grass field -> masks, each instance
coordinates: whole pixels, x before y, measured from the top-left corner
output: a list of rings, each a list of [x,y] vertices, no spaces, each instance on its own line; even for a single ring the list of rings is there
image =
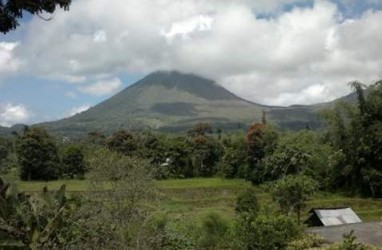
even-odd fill
[[[238,194],[249,186],[250,184],[242,180],[231,180],[216,178],[196,178],[192,179],[185,179],[156,181],[159,192],[159,198],[153,205],[155,210],[172,218],[180,218],[197,222],[205,215],[212,211],[218,213],[225,218],[230,219],[234,218],[234,211],[235,201]],[[363,221],[382,221],[382,200],[359,198],[361,197],[349,197],[339,194],[319,193],[309,201],[307,206],[304,210],[303,214],[306,219],[308,212],[312,207],[338,207],[349,206],[360,216]],[[14,181],[19,191],[36,192],[41,191],[44,186],[47,186],[49,190],[58,190],[62,184],[67,184],[67,192],[85,192],[90,190],[91,186],[88,180],[58,180],[60,181],[42,182],[30,182]],[[258,197],[261,204],[269,209],[276,209],[276,205],[272,201],[266,187],[256,187]]]

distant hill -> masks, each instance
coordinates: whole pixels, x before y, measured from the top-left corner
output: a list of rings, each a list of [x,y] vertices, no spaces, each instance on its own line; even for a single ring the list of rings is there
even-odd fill
[[[9,130],[9,128],[4,127],[0,126],[0,135],[4,135],[8,134]]]
[[[200,122],[207,122],[225,129],[234,129],[238,127],[244,127],[255,121],[260,121],[264,109],[268,120],[282,128],[297,129],[307,127],[316,128],[321,126],[321,121],[317,111],[328,104],[308,105],[298,105],[287,107],[275,107],[262,105],[245,100],[235,95],[211,80],[192,74],[186,74],[174,71],[160,71],[150,74],[117,94],[86,111],[68,118],[52,122],[42,123],[38,125],[47,127],[49,131],[62,135],[74,136],[93,131],[109,133],[121,128],[128,129],[141,129],[150,128],[163,131],[185,131],[195,123]]]
[[[26,125],[22,124],[16,124],[11,127],[4,127],[0,126],[0,136],[11,136],[12,134],[12,132],[21,133]]]

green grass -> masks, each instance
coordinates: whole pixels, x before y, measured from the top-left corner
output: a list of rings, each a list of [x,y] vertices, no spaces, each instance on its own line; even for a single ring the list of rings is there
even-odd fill
[[[216,189],[225,188],[240,188],[247,187],[248,183],[243,180],[233,179],[210,178],[194,178],[192,179],[173,179],[167,180],[157,181],[158,187],[168,189],[187,189],[192,188],[190,189],[197,188],[218,188]]]
[[[242,180],[227,180],[216,178],[209,178],[205,179],[199,178],[198,179],[172,180],[159,181],[158,185],[160,189],[161,196],[157,204],[157,211],[166,214],[170,217],[180,217],[184,220],[198,224],[205,215],[211,212],[219,213],[224,218],[232,220],[234,213],[234,207],[237,194],[239,193],[249,186],[249,184]]]
[[[181,179],[156,181],[159,192],[159,199],[153,203],[153,208],[158,213],[162,213],[167,215],[172,218],[179,218],[198,223],[207,214],[213,211],[228,219],[234,218],[234,211],[235,201],[238,194],[250,185],[250,184],[242,180],[229,180],[217,178],[195,178],[193,179]],[[363,221],[382,221],[382,200],[372,199],[368,199],[357,197],[349,197],[339,194],[319,193],[309,201],[303,212],[303,218],[307,218],[309,209],[317,207],[338,207],[349,206],[360,216]],[[32,182],[14,181],[19,191],[36,192],[41,191],[45,185],[50,190],[58,190],[62,184],[66,184],[69,192],[85,192],[91,190],[91,183],[87,180],[59,180],[47,182]],[[258,197],[261,204],[272,207],[276,207],[265,187],[256,187]]]
[[[21,181],[17,181],[13,182],[17,185],[18,190],[22,191],[33,192],[38,192],[42,191],[43,188],[46,187],[51,191],[59,190],[61,186],[65,184],[66,186],[66,190],[69,192],[84,192],[89,190],[90,185],[89,181],[85,180],[58,180],[54,181],[45,182],[41,181],[33,181],[27,182]]]

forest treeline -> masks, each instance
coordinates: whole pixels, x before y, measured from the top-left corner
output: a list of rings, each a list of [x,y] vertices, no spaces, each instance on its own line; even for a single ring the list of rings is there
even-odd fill
[[[357,104],[339,103],[333,108],[324,110],[322,114],[327,122],[327,131],[312,131],[308,129],[297,132],[282,132],[267,122],[264,114],[262,121],[255,123],[246,131],[240,130],[236,132],[226,133],[219,128],[214,128],[205,123],[200,123],[189,129],[188,134],[166,134],[149,131],[137,132],[120,130],[108,136],[95,132],[90,133],[84,138],[73,141],[63,138],[56,138],[48,134],[44,128],[34,127],[30,128],[26,127],[21,134],[14,133],[12,137],[0,138],[0,171],[4,173],[11,170],[16,171],[22,180],[52,180],[60,178],[85,178],[85,174],[89,168],[89,161],[97,148],[106,148],[124,155],[149,160],[156,179],[177,178],[209,177],[218,175],[227,178],[244,178],[255,184],[276,180],[289,175],[306,175],[318,181],[321,190],[341,190],[376,197],[382,196],[382,114],[382,84],[378,81],[374,86],[369,87],[366,96],[361,84],[356,82],[351,84],[357,94]]]

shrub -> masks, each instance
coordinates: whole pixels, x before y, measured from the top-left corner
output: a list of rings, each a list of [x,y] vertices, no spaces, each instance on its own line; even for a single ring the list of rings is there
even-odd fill
[[[255,188],[251,187],[250,187],[238,196],[235,207],[235,212],[239,215],[246,218],[255,218],[259,210],[259,206],[257,197],[256,196],[256,192]]]
[[[250,223],[243,221],[239,222],[237,233],[237,237],[239,240],[239,246],[236,248],[245,249],[259,249],[263,250],[284,249],[287,247],[288,243],[300,237],[301,233],[301,229],[295,222],[295,221],[288,217],[280,215],[276,216],[259,216]]]
[[[224,244],[225,239],[225,235],[227,234],[229,228],[228,223],[227,221],[222,218],[219,214],[214,213],[210,212],[203,220],[202,225],[202,236],[200,242],[200,246],[204,248],[211,249],[220,249],[219,246]]]
[[[323,242],[323,238],[320,236],[316,234],[304,234],[301,238],[294,240],[288,244],[287,249],[288,250],[300,250],[309,249],[315,247],[320,247]]]

